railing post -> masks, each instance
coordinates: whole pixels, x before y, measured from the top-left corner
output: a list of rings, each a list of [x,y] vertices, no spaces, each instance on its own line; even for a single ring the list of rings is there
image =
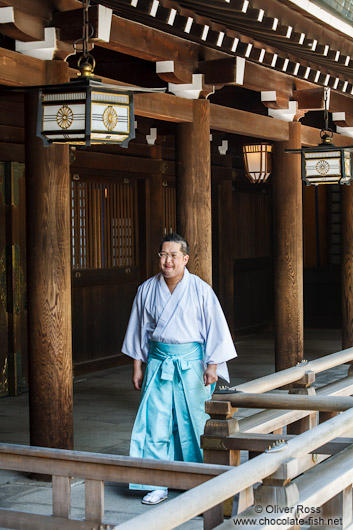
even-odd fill
[[[289,394],[312,395],[316,395],[315,389],[311,386],[315,381],[315,373],[312,371],[307,371],[302,378],[294,383],[292,388],[289,390]],[[317,412],[314,412],[309,415],[288,425],[287,428],[287,434],[300,434],[306,431],[311,429],[317,425]]]
[[[334,526],[337,529],[341,529],[343,530],[351,525],[353,516],[352,505],[352,485],[350,485],[326,503],[322,505],[320,513],[320,517],[327,521],[329,518],[335,524],[330,527]]]
[[[88,521],[92,521],[100,523],[102,522],[104,515],[104,481],[100,480],[93,480],[85,479],[85,519]]]
[[[255,504],[264,507],[264,513],[270,517],[271,513],[276,514],[277,507],[290,507],[296,504],[299,500],[299,494],[298,489],[295,484],[291,483],[293,472],[299,464],[295,458],[292,458],[280,466],[278,470],[272,475],[264,479],[263,480],[263,484],[255,490],[254,499]],[[290,530],[300,530],[300,525],[293,525]]]
[[[52,494],[53,516],[65,518],[69,518],[70,514],[71,506],[71,482],[70,477],[52,475]]]
[[[221,438],[226,437],[239,431],[239,427],[238,420],[232,417],[238,409],[231,406],[230,402],[226,401],[207,401],[204,408],[211,418],[207,421],[205,426],[204,435],[216,436]],[[240,465],[240,451],[238,450],[216,449],[211,448],[207,442],[207,438],[202,437],[203,457],[204,463],[229,465],[236,466]],[[216,506],[203,514],[204,520],[204,530],[210,530],[223,522],[225,515],[231,516],[232,512],[233,497],[221,505]]]

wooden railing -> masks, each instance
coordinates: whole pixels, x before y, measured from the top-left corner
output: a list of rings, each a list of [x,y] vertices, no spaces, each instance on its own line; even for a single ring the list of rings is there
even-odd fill
[[[203,512],[205,529],[256,528],[274,528],[273,517],[261,517],[256,510],[265,510],[267,506],[286,508],[297,523],[300,510],[318,508],[325,518],[339,521],[334,528],[347,528],[352,522],[353,438],[340,438],[353,430],[353,398],[343,396],[353,395],[353,378],[349,369],[347,377],[315,390],[312,386],[315,380],[315,374],[353,360],[353,348],[243,384],[214,396],[213,400],[206,403],[206,408],[211,417],[207,422],[202,442],[205,464],[158,461],[117,456],[0,444],[0,468],[27,472],[48,474],[53,476],[53,513],[51,517],[0,509],[0,527],[42,530],[54,528],[77,529],[117,528],[123,530],[141,528],[145,530],[166,530],[175,528]],[[177,497],[145,512],[141,515],[117,526],[113,522],[103,524],[104,506],[104,481],[162,484],[172,488],[189,490]],[[70,520],[70,477],[85,478],[85,521]],[[239,514],[223,523],[223,510],[226,501],[239,494]],[[236,418],[239,406],[266,409],[242,419]],[[290,393],[261,394],[291,384]],[[240,465],[240,453],[243,449],[249,452],[249,460]],[[301,523],[284,525],[281,521],[280,529],[299,527]],[[262,483],[254,492],[254,484]]]
[[[206,409],[211,417],[207,422],[202,442],[204,453],[204,461],[235,466],[232,470],[158,507],[119,526],[119,530],[131,530],[141,526],[146,530],[167,530],[175,528],[200,513],[204,513],[204,528],[230,529],[236,527],[246,530],[257,528],[274,528],[272,520],[268,526],[260,524],[259,514],[254,511],[254,506],[282,506],[291,508],[294,514],[298,507],[320,508],[323,504],[323,513],[327,517],[336,510],[337,496],[341,494],[340,505],[341,527],[353,521],[349,509],[351,485],[353,481],[353,466],[350,462],[352,438],[338,438],[352,430],[353,409],[349,408],[337,417],[338,411],[352,404],[350,397],[343,401],[334,396],[350,396],[353,392],[353,378],[349,369],[347,377],[318,389],[312,387],[316,374],[345,363],[353,361],[353,348],[306,363],[248,382],[214,396],[212,401],[206,403]],[[237,420],[237,399],[243,400],[242,406],[255,405],[253,396],[247,396],[247,404],[240,392],[261,393],[279,389],[291,384],[290,394],[277,393],[271,396],[262,396],[261,407],[273,406],[276,401],[294,399],[287,403],[288,410],[267,409],[245,418]],[[223,503],[239,493],[239,515],[223,523]],[[305,407],[305,395],[309,398],[316,394],[320,397],[307,402],[307,410],[297,410],[298,398],[304,399],[300,407]],[[248,450],[250,459],[240,465],[240,450]],[[253,495],[253,486],[261,480],[263,485]],[[342,467],[347,473],[341,482],[338,478],[342,473]],[[292,528],[293,523],[286,526],[282,524],[278,528]],[[319,411],[320,426],[316,424],[318,413],[313,410]],[[265,399],[272,399],[271,403],[265,403]],[[261,408],[258,400],[255,407]],[[283,434],[283,428],[287,429],[287,434]],[[331,471],[337,467],[337,474]],[[256,523],[250,524],[252,518]]]
[[[104,513],[104,481],[128,483],[134,483],[163,484],[169,487],[183,490],[192,488],[218,475],[226,472],[231,468],[227,466],[198,464],[185,462],[169,462],[113,455],[105,455],[93,453],[6,444],[0,444],[0,469],[11,470],[48,475],[52,475],[53,503],[53,516],[39,515],[4,509],[0,509],[0,527],[25,530],[47,530],[61,528],[66,530],[87,529],[91,530],[113,528],[117,522],[102,524]],[[85,479],[85,521],[69,519],[71,499],[70,483],[72,477]]]

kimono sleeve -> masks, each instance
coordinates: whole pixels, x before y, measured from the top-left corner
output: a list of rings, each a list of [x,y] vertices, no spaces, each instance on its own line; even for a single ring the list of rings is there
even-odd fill
[[[229,376],[226,361],[236,357],[237,355],[234,344],[227,322],[220,304],[213,290],[209,287],[204,294],[204,305],[203,309],[204,315],[206,332],[205,349],[205,364],[217,364],[217,371],[218,375],[229,382]]]
[[[147,362],[148,352],[148,340],[146,331],[143,325],[143,292],[141,286],[140,286],[135,297],[133,304],[124,340],[121,350],[123,353],[137,360],[142,360],[143,362]]]

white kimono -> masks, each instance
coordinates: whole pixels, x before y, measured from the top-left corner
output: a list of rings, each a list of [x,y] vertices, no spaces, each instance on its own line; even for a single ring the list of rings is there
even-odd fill
[[[202,344],[204,349],[204,364],[217,364],[217,372],[219,376],[229,382],[229,376],[226,361],[237,356],[234,345],[226,320],[219,302],[212,288],[197,276],[192,274],[185,267],[183,278],[177,285],[172,295],[161,273],[144,282],[138,289],[133,305],[128,326],[122,348],[124,354],[147,363],[150,345],[150,341],[154,341],[172,344],[179,344],[193,342],[198,342]]]
[[[141,401],[132,432],[130,448],[130,456],[170,460],[178,460],[202,462],[202,452],[200,448],[200,439],[208,416],[205,412],[205,401],[211,398],[215,385],[204,386],[203,376],[205,364],[218,364],[218,374],[229,381],[226,361],[237,356],[223,312],[217,298],[210,286],[196,276],[191,274],[185,268],[183,278],[171,294],[161,273],[144,282],[139,288],[133,306],[122,350],[126,354],[147,364],[143,385]],[[131,489],[149,490],[164,487],[153,485],[130,484]]]

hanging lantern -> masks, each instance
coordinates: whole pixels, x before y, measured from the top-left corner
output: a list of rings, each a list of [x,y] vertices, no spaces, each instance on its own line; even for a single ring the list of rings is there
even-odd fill
[[[82,37],[75,42],[74,47],[75,53],[77,49],[77,43],[82,42],[82,54],[78,62],[80,77],[63,84],[40,87],[38,107],[37,136],[41,137],[45,145],[56,143],[76,145],[89,145],[102,143],[115,144],[126,148],[129,141],[135,137],[134,124],[133,95],[132,91],[111,85],[104,84],[98,79],[94,79],[95,58],[88,52],[89,40],[92,36],[93,30],[88,18],[90,0],[82,0],[83,18]]]
[[[332,131],[327,131],[321,130],[322,143],[315,147],[303,148],[299,150],[285,150],[289,153],[301,153],[301,167],[302,179],[306,185],[331,184],[350,184],[352,177],[352,155],[353,147],[335,147],[331,141],[333,135]]]
[[[37,130],[37,135],[42,138],[46,146],[55,143],[60,143],[76,145],[89,145],[103,143],[116,144],[126,148],[129,141],[135,137],[134,124],[133,93],[130,91],[117,89],[114,85],[106,85],[97,80],[88,77],[84,77],[61,85],[49,85],[41,88],[39,95]]]
[[[243,153],[246,175],[251,183],[261,183],[266,182],[271,173],[272,167],[272,161],[271,157],[272,149],[272,144],[263,143],[262,144],[246,145],[243,146]]]
[[[337,147],[332,144],[333,131],[328,126],[328,107],[329,89],[325,87],[324,96],[324,113],[325,127],[321,130],[320,135],[322,141],[318,146],[312,147],[304,147],[301,149],[289,149],[284,152],[289,153],[301,153],[301,169],[302,179],[306,185],[331,184],[350,184],[352,177],[352,156],[353,146],[345,147]]]

